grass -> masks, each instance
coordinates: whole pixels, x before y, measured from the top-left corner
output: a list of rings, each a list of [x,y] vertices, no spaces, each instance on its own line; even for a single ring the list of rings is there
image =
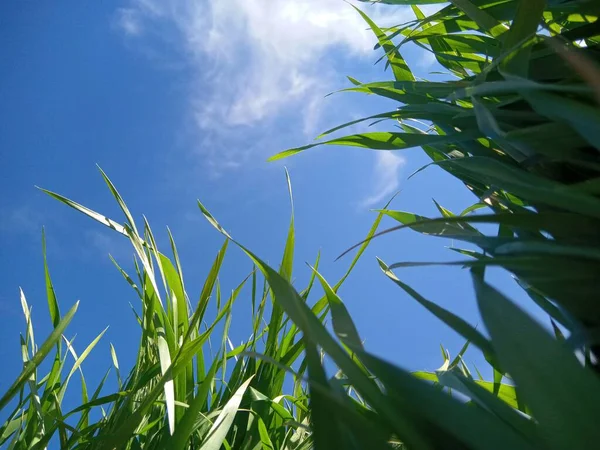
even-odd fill
[[[410,5],[417,19],[382,31],[364,12],[359,11],[376,36],[387,67],[391,67],[394,80],[363,84],[351,78],[353,85],[343,91],[360,92],[400,101],[398,109],[339,126],[322,134],[322,138],[349,125],[369,120],[394,121],[396,130],[371,132],[339,137],[283,152],[271,159],[279,159],[322,145],[345,145],[395,152],[420,145],[433,162],[422,169],[441,168],[458,178],[477,198],[477,203],[457,216],[437,205],[441,218],[432,222],[425,217],[401,211],[383,211],[404,227],[478,245],[484,253],[479,259],[464,263],[473,266],[500,265],[516,275],[537,303],[570,332],[585,335],[600,327],[600,305],[593,300],[600,286],[600,201],[599,178],[600,170],[600,110],[598,103],[600,68],[597,19],[600,11],[596,1],[502,0],[455,1],[426,18],[416,4],[440,2],[388,0],[381,3]],[[434,55],[439,66],[446,71],[446,80],[434,82],[417,79],[400,53],[407,44],[413,44]],[[486,236],[468,223],[490,223],[499,225],[498,236]],[[560,314],[553,306],[554,302],[561,307]],[[589,341],[585,352],[595,344]]]
[[[291,322],[258,269],[266,266],[261,262],[226,298],[222,297],[218,279],[231,239],[200,202],[199,207],[207,219],[225,235],[224,243],[216,256],[199,295],[193,301],[186,290],[176,245],[170,233],[170,256],[159,251],[149,224],[144,220],[142,228],[135,222],[125,203],[105,173],[100,172],[123,213],[125,222],[121,224],[56,193],[45,191],[50,196],[112,229],[130,242],[135,253],[135,273],[132,277],[113,261],[139,301],[134,313],[141,330],[136,362],[128,376],[122,378],[116,353],[111,345],[112,367],[93,392],[89,392],[81,366],[105,332],[101,332],[79,355],[65,335],[67,327],[76,313],[77,304],[62,317],[46,261],[44,236],[44,262],[49,312],[55,330],[39,347],[36,343],[30,308],[22,292],[21,299],[27,327],[22,338],[23,371],[0,400],[1,410],[13,409],[0,429],[0,443],[9,448],[44,448],[56,446],[63,448],[195,448],[208,449],[231,448],[303,449],[312,447],[306,373],[309,364],[306,359],[306,343],[300,328]],[[251,334],[245,342],[234,348],[228,338],[234,304],[241,295],[252,305]],[[308,309],[316,322],[323,324],[339,289],[366,248],[365,244],[341,279]],[[293,213],[280,267],[276,274],[284,284],[292,280],[295,234]],[[62,405],[68,390],[70,379],[79,372],[82,388],[80,405],[65,412]],[[297,294],[305,306],[316,279],[326,284],[318,271],[318,256],[308,285]],[[118,390],[110,393],[103,392],[108,376],[116,377]],[[43,360],[53,360],[48,373],[39,373]],[[209,301],[216,305],[216,316],[207,318]],[[381,214],[367,236],[374,234],[381,219]],[[333,308],[344,308],[338,299]]]
[[[460,179],[478,200],[458,215],[435,203],[440,217],[432,219],[408,212],[382,208],[344,276],[333,286],[318,273],[318,257],[308,285],[301,289],[292,284],[294,241],[293,213],[280,267],[272,268],[231,236],[201,202],[199,211],[224,239],[196,303],[189,298],[173,237],[169,256],[159,251],[148,222],[139,227],[107,175],[101,173],[124,215],[124,222],[112,220],[60,195],[46,191],[51,196],[125,236],[137,254],[134,278],[116,266],[140,299],[136,316],[142,332],[136,362],[129,375],[121,379],[116,353],[111,353],[118,391],[106,394],[102,383],[89,394],[81,367],[103,333],[78,354],[64,335],[78,305],[61,315],[44,253],[49,312],[55,329],[41,345],[36,345],[30,309],[23,294],[22,302],[27,328],[21,339],[24,370],[0,400],[2,411],[12,408],[0,430],[0,442],[8,448],[289,449],[553,449],[594,449],[600,440],[600,384],[596,364],[600,310],[597,298],[600,268],[599,111],[598,2],[565,0],[455,0],[427,18],[416,5],[437,1],[386,0],[380,3],[412,6],[416,20],[386,29],[379,28],[364,12],[358,10],[374,33],[394,80],[363,84],[353,79],[349,90],[399,100],[399,108],[363,120],[393,120],[396,130],[360,133],[286,151],[273,158],[284,158],[322,144],[347,145],[378,150],[401,150],[420,145],[435,165]],[[444,362],[437,371],[411,373],[370,353],[337,291],[376,232],[384,215],[400,223],[391,232],[402,228],[473,244],[482,251],[458,249],[455,264],[469,268],[486,333],[423,296],[400,279],[402,267],[436,265],[436,261],[379,263],[383,276],[466,339],[465,346],[453,360],[443,351]],[[485,281],[485,269],[497,265],[511,271],[534,302],[551,317],[553,335]],[[222,298],[217,277],[230,245],[238,246],[256,267],[227,298]],[[433,54],[447,73],[447,80],[433,82],[417,79],[401,55],[402,47],[410,42]],[[252,335],[236,348],[226,339],[237,297],[250,295]],[[463,359],[469,347],[479,348],[494,371],[493,381],[471,373]],[[63,398],[76,371],[82,378],[81,406],[63,412]],[[476,227],[480,224],[497,224],[497,234],[486,234]],[[43,360],[53,361],[48,373],[38,373]],[[217,304],[215,317],[207,317],[208,302]],[[218,343],[213,357],[206,351],[209,340]],[[320,285],[324,294],[314,299],[314,284]],[[320,136],[343,129],[344,124]],[[330,363],[325,371],[324,354]]]
[[[456,0],[440,6],[440,10],[426,17],[417,5],[442,3],[437,1],[385,0],[377,3],[411,6],[416,20],[381,30],[363,11],[357,10],[374,34],[386,68],[391,69],[392,80],[364,83],[349,77],[352,85],[342,91],[374,95],[399,102],[398,108],[335,127],[321,134],[319,142],[279,153],[272,160],[288,157],[321,145],[341,145],[378,150],[398,151],[420,146],[433,162],[415,173],[437,167],[455,176],[477,197],[477,202],[458,215],[435,203],[439,216],[434,219],[410,212],[385,209],[380,211],[400,224],[379,234],[406,229],[476,245],[480,251],[456,248],[457,260],[440,264],[470,267],[480,311],[490,335],[489,339],[450,311],[444,310],[401,281],[395,269],[412,266],[429,266],[438,262],[421,261],[379,262],[384,273],[400,288],[483,352],[495,373],[494,399],[501,398],[498,382],[506,377],[514,388],[513,400],[504,402],[526,414],[527,422],[504,416],[504,406],[485,404],[468,373],[458,373],[460,382],[444,374],[425,378],[462,392],[526,438],[521,444],[500,439],[480,448],[509,447],[526,443],[536,448],[592,448],[599,435],[590,419],[598,414],[600,385],[594,371],[598,371],[600,310],[597,293],[600,286],[600,143],[597,132],[600,128],[599,2],[561,0]],[[556,336],[551,337],[511,302],[484,281],[485,268],[497,265],[511,272],[530,297],[549,317]],[[433,54],[443,73],[433,82],[416,77],[401,54],[408,44]],[[393,121],[394,131],[374,131],[330,138],[330,134],[366,121],[377,124]],[[458,447],[477,448],[476,442],[467,442],[466,419],[450,431],[463,439]],[[483,233],[476,224],[497,224],[497,234]],[[575,387],[572,380],[586,378],[587,394]],[[413,448],[428,448],[421,441]],[[438,432],[427,425],[428,435]],[[431,448],[439,447],[434,438]]]

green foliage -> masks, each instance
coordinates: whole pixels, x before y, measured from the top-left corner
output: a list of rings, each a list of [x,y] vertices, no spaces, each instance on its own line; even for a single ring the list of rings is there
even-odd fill
[[[90,397],[82,365],[105,332],[101,332],[79,355],[64,334],[77,309],[77,303],[62,317],[44,254],[46,288],[53,331],[40,347],[36,346],[30,308],[21,296],[27,331],[21,338],[23,371],[0,399],[2,411],[12,408],[0,430],[0,444],[12,449],[58,447],[68,449],[385,449],[593,449],[600,440],[600,380],[594,370],[600,323],[600,307],[596,301],[600,278],[600,193],[598,49],[598,2],[581,0],[455,0],[427,18],[415,5],[445,2],[430,0],[387,0],[380,3],[412,6],[417,20],[386,29],[379,28],[361,11],[393,71],[394,81],[363,84],[353,79],[351,90],[400,101],[399,109],[367,118],[395,121],[402,131],[366,133],[320,142],[394,151],[420,145],[435,165],[459,178],[479,199],[458,216],[435,203],[441,217],[435,218],[383,208],[344,276],[332,286],[318,271],[318,256],[307,287],[300,291],[291,284],[295,235],[293,213],[280,267],[276,270],[233,238],[201,202],[200,212],[225,239],[194,305],[188,296],[177,249],[169,232],[171,257],[161,252],[146,219],[139,228],[121,196],[103,171],[102,176],[125,217],[121,224],[58,194],[44,192],[126,237],[135,250],[135,279],[116,265],[140,301],[134,312],[141,331],[136,363],[124,380],[114,347],[110,346],[117,391],[104,393],[108,372]],[[382,272],[403,291],[467,340],[454,360],[443,350],[444,363],[437,371],[410,373],[368,352],[338,290],[368,245],[385,215],[400,223],[397,227],[474,244],[482,250],[452,249],[469,258],[447,263],[470,268],[481,315],[489,336],[408,286],[394,270],[409,266],[426,266],[437,262],[379,262]],[[496,265],[511,271],[533,301],[551,316],[554,336],[484,280],[485,267]],[[402,57],[402,46],[412,43],[432,53],[452,78],[441,82],[418,81]],[[222,298],[218,279],[230,242],[246,253],[254,268],[226,300]],[[250,338],[235,348],[227,336],[234,317],[234,304],[240,296],[249,296],[252,309]],[[472,375],[463,359],[468,346],[480,348],[494,372],[492,382]],[[70,379],[78,371],[82,385],[80,406],[68,411],[62,409]],[[477,223],[497,224],[499,233],[491,235],[476,228]],[[315,279],[325,294],[311,302]],[[289,150],[273,158],[286,157],[316,145]],[[39,373],[45,359],[53,360],[46,374]],[[324,324],[330,315],[333,333]]]
[[[352,86],[344,90],[375,95],[400,102],[398,109],[356,120],[322,133],[321,137],[367,120],[395,121],[400,132],[371,132],[339,137],[279,153],[270,159],[284,158],[323,144],[396,151],[418,146],[433,160],[427,167],[436,166],[458,178],[479,200],[458,217],[436,203],[442,217],[432,219],[406,211],[380,210],[401,224],[380,234],[405,228],[478,246],[482,252],[452,248],[468,258],[443,264],[471,267],[482,317],[490,335],[489,340],[464,320],[426,299],[405,283],[391,270],[406,267],[439,264],[435,262],[379,262],[385,274],[404,291],[483,352],[497,375],[492,386],[473,380],[463,364],[447,364],[435,374],[421,373],[417,376],[462,393],[494,418],[492,422],[501,429],[486,428],[487,444],[479,443],[473,433],[474,424],[446,399],[447,408],[419,429],[431,448],[518,448],[594,448],[600,435],[592,419],[600,413],[600,382],[594,372],[599,354],[600,305],[597,301],[600,275],[600,106],[599,2],[593,1],[553,0],[457,0],[441,6],[439,11],[426,17],[416,5],[440,3],[438,1],[385,0],[377,3],[412,6],[416,20],[385,29],[378,28],[364,13],[360,13],[374,34],[386,65],[392,68],[394,81],[363,83],[351,78]],[[487,266],[500,266],[512,272],[534,302],[550,315],[555,339],[483,280]],[[390,400],[396,388],[400,393],[397,405],[411,397],[415,404],[428,403],[428,413],[435,411],[437,402],[424,391],[405,391],[412,381],[393,367],[360,357],[362,363],[384,383]],[[415,45],[432,54],[446,73],[446,80],[432,82],[416,78],[401,55],[407,45]],[[478,223],[498,224],[498,234],[484,233],[474,226]],[[415,445],[411,435],[399,436],[413,448],[427,448],[427,442]],[[434,437],[448,432],[456,442],[443,444]],[[498,384],[503,377],[510,378],[510,386]],[[500,395],[509,388],[515,391],[513,396]],[[569,333],[566,339],[557,322]],[[420,416],[415,405],[412,418]]]
[[[278,361],[281,357],[282,336],[278,328],[267,328],[262,321],[268,305],[268,290],[259,292],[253,289],[252,334],[248,341],[233,349],[226,338],[234,303],[251,277],[256,288],[256,274],[252,271],[221,306],[218,289],[216,317],[210,319],[205,315],[209,302],[213,299],[227,248],[227,240],[217,255],[194,308],[184,286],[183,274],[174,242],[171,237],[172,258],[160,252],[148,223],[144,222],[143,235],[138,229],[126,205],[106,175],[101,173],[125,215],[126,223],[122,225],[63,197],[47,191],[52,196],[122,234],[131,242],[136,253],[136,282],[117,264],[118,269],[137,294],[140,303],[135,313],[142,331],[136,363],[126,380],[121,379],[116,353],[111,344],[111,353],[120,391],[106,395],[101,393],[106,376],[89,399],[81,365],[103,333],[78,357],[69,341],[65,339],[67,350],[60,346],[60,339],[76,310],[77,304],[61,320],[44,253],[48,301],[55,330],[39,349],[34,342],[30,310],[22,294],[22,303],[27,322],[27,334],[22,338],[24,371],[1,399],[1,407],[16,403],[15,408],[2,428],[1,439],[11,448],[44,448],[58,437],[61,448],[181,448],[187,447],[212,449],[243,443],[250,448],[260,441],[259,424],[267,424],[272,432],[270,437],[278,447],[295,436],[306,436],[287,448],[299,448],[309,436],[302,429],[298,414],[308,401],[304,395],[295,398],[293,403],[283,399],[275,381],[281,378],[283,370],[246,355],[247,351],[254,351],[265,335],[273,343],[263,354]],[[68,412],[62,410],[62,402],[70,377],[79,369],[84,390],[80,406]],[[42,376],[38,373],[40,363],[49,355],[54,348],[54,363],[49,374]],[[216,340],[221,343],[210,360],[206,361],[207,343]],[[264,386],[276,386],[259,400],[250,398],[248,391],[260,392]],[[65,378],[62,374],[68,365],[69,352],[76,361]],[[216,336],[215,328],[226,321],[222,338]],[[100,420],[90,424],[93,411],[101,411]],[[297,332],[288,336],[288,345],[298,342]],[[302,352],[287,358],[292,365]],[[293,224],[289,241],[293,247]],[[233,370],[227,368],[228,361],[234,364]]]
[[[111,343],[110,349],[118,390],[108,394],[104,392],[110,369],[89,398],[82,364],[103,336],[104,331],[79,355],[64,334],[77,309],[78,303],[62,318],[48,268],[43,234],[43,251],[49,311],[55,329],[40,347],[35,344],[31,311],[22,292],[21,299],[27,327],[22,339],[23,371],[0,400],[0,409],[14,408],[0,429],[0,443],[10,448],[44,448],[57,444],[62,448],[92,449],[115,448],[183,448],[304,449],[312,447],[308,386],[314,387],[306,373],[314,374],[316,345],[303,337],[301,324],[293,323],[270,285],[273,274],[291,289],[295,233],[293,212],[279,272],[266,272],[262,290],[256,268],[263,270],[262,262],[233,290],[229,298],[222,302],[218,278],[231,239],[200,202],[199,207],[209,222],[227,236],[211,267],[194,307],[185,288],[182,269],[174,239],[169,232],[172,257],[161,252],[146,219],[141,233],[124,201],[105,173],[100,171],[111,193],[121,208],[126,221],[121,224],[58,194],[44,190],[50,196],[123,235],[133,245],[135,274],[134,279],[114,260],[115,266],[136,294],[140,303],[133,311],[141,330],[137,358],[129,375],[123,380],[116,352]],[[308,313],[322,328],[330,308],[345,308],[335,293],[347,278],[369,242],[362,247],[344,275],[332,289],[317,271],[319,257],[307,287],[297,296]],[[249,302],[252,306],[251,336],[236,348],[229,339],[228,331],[232,322],[234,302],[242,295],[248,296],[248,281],[251,285]],[[80,405],[69,411],[63,411],[62,404],[71,378],[77,371],[80,375],[82,388]],[[328,291],[310,309],[307,304],[316,276]],[[49,373],[40,375],[40,365],[46,358],[54,360]],[[381,213],[366,237],[373,237],[382,218]],[[212,319],[207,316],[210,301],[214,303],[215,315]],[[352,408],[365,412],[366,407],[353,400]],[[339,384],[337,398],[345,392]],[[286,172],[290,196],[292,186]],[[223,327],[220,337],[216,330]]]

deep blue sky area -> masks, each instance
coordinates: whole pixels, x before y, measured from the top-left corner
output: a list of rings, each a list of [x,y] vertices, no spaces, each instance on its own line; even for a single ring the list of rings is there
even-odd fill
[[[0,218],[0,357],[4,363],[0,384],[3,391],[20,370],[19,333],[26,329],[17,291],[21,286],[32,309],[38,343],[52,330],[46,304],[40,230],[45,227],[51,273],[63,314],[78,299],[82,304],[67,333],[79,352],[107,326],[111,327],[82,368],[93,387],[110,364],[109,341],[115,345],[125,373],[133,364],[139,333],[129,303],[137,307],[137,297],[108,259],[109,252],[129,270],[133,253],[125,239],[38,191],[35,185],[55,191],[123,223],[124,219],[95,167],[97,163],[108,173],[140,222],[145,213],[166,253],[166,225],[170,227],[178,244],[189,294],[194,302],[223,238],[203,219],[195,203],[199,198],[232,235],[275,266],[280,260],[290,215],[284,169],[287,165],[293,184],[297,236],[296,287],[303,288],[318,250],[322,252],[321,271],[333,284],[351,262],[351,256],[334,263],[335,256],[364,237],[376,215],[370,209],[381,207],[395,190],[402,189],[392,207],[425,215],[437,215],[431,198],[457,213],[477,200],[461,184],[434,167],[407,181],[409,175],[429,161],[419,148],[384,157],[368,150],[328,147],[311,150],[282,162],[267,163],[265,158],[281,150],[306,143],[329,126],[362,116],[395,108],[395,104],[355,94],[324,95],[347,85],[346,74],[362,80],[384,80],[392,76],[374,63],[378,56],[352,37],[365,31],[345,2],[326,1],[318,27],[296,11],[254,11],[251,3],[237,9],[239,18],[201,1],[193,10],[152,6],[153,1],[103,2],[3,2],[0,6]],[[393,285],[378,269],[376,255],[386,262],[456,260],[458,255],[445,248],[453,243],[404,231],[377,238],[341,291],[368,349],[410,369],[432,370],[441,365],[440,342],[455,355],[464,342]],[[397,275],[427,297],[476,323],[478,318],[468,272],[457,267],[405,269]],[[251,261],[231,245],[220,280],[223,292],[230,292],[251,269]],[[233,315],[232,341],[247,339],[249,290],[245,290]],[[429,56],[410,48],[405,56],[422,76],[433,70]],[[523,296],[508,275],[493,271],[490,280],[515,297]],[[408,11],[371,9],[373,16],[400,21]],[[267,27],[278,45],[266,44],[261,30]],[[264,16],[291,22],[282,27],[266,20]],[[336,14],[343,10],[341,22],[326,22]],[[474,350],[466,360],[482,362]],[[233,37],[218,32],[231,26]],[[379,127],[390,130],[392,122]]]

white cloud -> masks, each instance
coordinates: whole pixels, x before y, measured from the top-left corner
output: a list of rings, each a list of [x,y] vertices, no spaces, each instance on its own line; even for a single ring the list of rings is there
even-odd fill
[[[326,51],[334,47],[354,55],[370,54],[374,40],[360,17],[350,6],[338,0],[301,0],[293,2],[258,0],[228,0],[217,3],[204,50],[207,54],[224,62],[220,73],[230,75],[220,79],[214,97],[209,101],[210,106],[221,105],[221,110],[215,115],[214,107],[198,111],[204,123],[223,119],[231,125],[251,124],[278,112],[282,107],[303,101],[310,106],[316,92],[320,98],[329,90],[328,79],[332,74],[333,62],[326,58]],[[199,28],[193,28],[193,33],[197,33]]]
[[[215,0],[209,1],[187,0],[130,0],[128,7],[117,10],[116,22],[129,37],[139,37],[152,28],[160,30],[164,36],[165,25],[173,27],[175,39],[169,38],[182,51],[195,74],[191,86],[190,104],[194,127],[201,131],[204,142],[221,142],[230,135],[233,128],[253,126],[279,115],[294,112],[293,120],[300,121],[299,130],[311,134],[322,114],[323,96],[333,89],[336,63],[340,55],[356,58],[373,56],[374,36],[358,13],[343,0]],[[405,9],[393,9],[384,6],[360,4],[361,8],[377,21],[401,22],[412,14]],[[222,158],[223,151],[207,150],[231,165],[231,156]],[[399,12],[400,16],[390,17],[390,11]],[[209,163],[216,164],[213,157]]]
[[[253,124],[278,112],[282,107],[310,97],[310,92],[318,91],[320,96],[328,90],[322,86],[331,74],[332,62],[323,58],[329,48],[338,47],[352,54],[370,54],[374,38],[356,11],[340,0],[300,0],[292,2],[276,0],[232,0],[196,1],[134,0],[130,8],[119,9],[117,22],[128,35],[140,34],[142,18],[149,22],[171,21],[179,32],[188,55],[196,66],[199,85],[193,102],[197,124],[202,128],[225,124],[233,126]]]
[[[122,30],[126,35],[131,36],[138,36],[142,34],[142,22],[143,18],[139,11],[135,9],[131,8],[119,8],[115,14],[114,25]]]
[[[390,151],[378,151],[373,173],[374,187],[370,194],[360,202],[361,207],[371,207],[387,199],[398,190],[400,183],[400,170],[404,165],[406,161],[404,157]]]

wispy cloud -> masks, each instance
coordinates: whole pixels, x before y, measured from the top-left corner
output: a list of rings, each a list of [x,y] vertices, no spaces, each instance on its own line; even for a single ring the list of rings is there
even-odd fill
[[[134,252],[128,241],[115,233],[111,230],[102,230],[90,229],[85,232],[85,237],[88,244],[87,250],[83,253],[82,257],[91,257],[96,260],[99,252],[101,257],[105,257],[108,262],[108,256],[110,255],[121,264],[125,264],[131,261]]]
[[[43,221],[43,215],[31,207],[26,205],[22,205],[14,209],[0,212],[0,232],[11,234],[35,234],[41,232]]]
[[[129,39],[143,39],[148,30],[159,29],[165,34],[165,27],[170,27],[170,41],[180,47],[179,51],[193,69],[194,77],[190,84],[190,106],[193,128],[200,131],[204,160],[215,169],[224,170],[240,164],[238,155],[233,156],[237,144],[229,141],[231,131],[263,124],[279,115],[298,122],[297,130],[313,135],[316,122],[322,117],[323,96],[334,88],[336,65],[341,55],[352,58],[370,57],[375,37],[355,10],[341,0],[298,0],[293,2],[269,0],[216,0],[212,1],[174,0],[130,0],[130,4],[116,12],[115,22]],[[380,6],[372,6],[368,8],[370,15],[378,19],[382,18]],[[247,141],[242,144],[246,153],[250,147]],[[392,19],[401,23],[401,15]],[[390,8],[385,12],[388,20]]]
[[[136,9],[130,8],[120,8],[115,12],[114,22],[114,26],[120,29],[128,36],[139,36],[143,33],[143,29],[142,25],[143,17]]]
[[[308,99],[307,105],[311,104],[311,92],[318,92],[321,97],[333,70],[333,62],[324,58],[328,50],[336,47],[352,54],[368,54],[372,47],[373,38],[356,12],[338,0],[307,0],[292,2],[256,0],[230,0],[216,3],[204,51],[222,63],[219,71],[233,76],[218,78],[219,84],[207,107],[198,110],[200,124],[214,124],[215,120],[224,120],[231,125],[250,124],[276,113],[283,107]],[[194,38],[198,30],[195,26],[192,30]]]
[[[377,153],[376,160],[372,177],[373,181],[373,188],[370,194],[360,202],[360,207],[370,207],[378,204],[385,200],[397,191],[400,185],[400,172],[406,161],[404,157],[389,151],[381,151]]]

